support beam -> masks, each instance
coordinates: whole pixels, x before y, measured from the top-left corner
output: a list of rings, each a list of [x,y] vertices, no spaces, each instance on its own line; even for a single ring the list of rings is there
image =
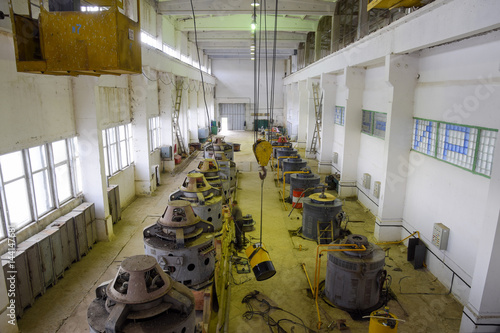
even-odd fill
[[[335,6],[335,2],[329,2],[317,0],[308,0],[307,2],[294,0],[283,0],[278,3],[278,11],[279,15],[326,15],[334,10]],[[254,9],[250,5],[249,1],[242,0],[222,1],[216,2],[199,0],[201,1],[193,1],[194,8],[196,15],[230,15],[246,13],[250,13]],[[165,15],[192,15],[192,9],[189,1],[181,0],[172,0],[170,1],[160,1],[158,4],[158,12]],[[266,11],[270,13],[275,11],[275,4],[272,0],[267,3]]]
[[[412,132],[414,104],[413,102],[418,73],[418,58],[412,56],[388,55],[385,62],[386,80],[389,90],[388,94],[389,98],[387,108],[382,111],[387,112],[387,120],[384,144],[384,164],[378,211],[374,234],[375,238],[381,241],[395,241],[401,239],[401,229],[398,225],[402,225],[404,203],[408,173],[413,168],[408,149],[411,145],[409,133]]]

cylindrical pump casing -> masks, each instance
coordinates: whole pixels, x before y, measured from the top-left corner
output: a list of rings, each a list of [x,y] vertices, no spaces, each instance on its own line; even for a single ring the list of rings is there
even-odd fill
[[[276,160],[277,156],[277,150],[281,148],[292,148],[292,143],[290,142],[280,142],[274,141],[272,142],[273,150],[273,156]]]
[[[306,174],[290,174],[290,200],[294,199],[293,198],[293,189],[300,188],[305,190],[311,188],[317,187],[320,183],[320,176],[316,175],[312,173]],[[306,193],[306,197],[309,194],[323,191],[320,189],[316,189]]]
[[[283,159],[283,165],[282,172],[280,172],[280,178],[283,179],[283,174],[285,178],[285,183],[289,184],[290,182],[290,176],[293,174],[286,174],[285,176],[285,172],[295,171],[299,171],[307,166],[307,161],[303,159],[297,158],[292,158],[288,159]]]
[[[332,222],[334,233],[334,239],[331,239],[331,233],[330,231],[323,233],[321,237],[324,241],[324,243],[328,243],[339,237],[340,233],[340,225],[341,221],[337,216],[342,210],[342,201],[332,196],[322,200],[318,200],[314,199],[315,196],[319,196],[321,194],[317,193],[303,199],[303,215],[302,232],[304,237],[313,240],[318,241],[318,224],[320,224],[320,230],[324,230],[326,229],[330,230],[329,223]]]
[[[385,279],[385,273],[384,269],[385,261],[385,251],[376,245],[368,242],[365,236],[353,234],[348,236],[345,244],[356,244],[366,246],[366,251],[358,252],[353,251],[337,252],[329,252],[328,257],[325,287],[325,295],[335,305],[347,311],[360,312],[372,311],[380,306],[380,296],[383,282]],[[347,245],[344,249],[348,249]]]
[[[299,159],[300,157],[297,151],[292,148],[281,148],[277,150],[277,158],[279,165],[280,170],[282,170],[282,163],[285,158],[283,157],[292,156],[298,156]]]

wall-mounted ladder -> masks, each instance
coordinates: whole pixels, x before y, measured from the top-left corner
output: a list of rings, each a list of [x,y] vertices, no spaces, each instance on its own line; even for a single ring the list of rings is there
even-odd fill
[[[322,112],[322,101],[323,97],[322,93],[320,98],[319,93],[320,88],[319,83],[312,85],[313,91],[314,104],[315,112],[315,126],[311,142],[311,146],[309,150],[310,153],[317,153],[317,143],[320,147],[321,143],[320,132],[321,128]]]
[[[181,79],[176,81],[176,97],[174,106],[174,110],[172,118],[172,123],[175,133],[178,144],[178,153],[181,155],[185,155],[187,154],[179,124],[179,117],[181,106],[183,86],[183,80]]]

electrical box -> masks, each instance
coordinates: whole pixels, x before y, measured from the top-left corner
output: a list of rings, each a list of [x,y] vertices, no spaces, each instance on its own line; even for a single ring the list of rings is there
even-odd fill
[[[434,245],[441,250],[446,250],[448,242],[449,233],[450,229],[441,223],[435,223],[434,226],[432,238],[432,244]]]
[[[364,173],[363,176],[363,187],[367,189],[370,189],[371,181],[371,175],[367,173]]]
[[[381,182],[379,181],[375,181],[374,184],[374,193],[373,191],[374,197],[379,198],[380,198]]]

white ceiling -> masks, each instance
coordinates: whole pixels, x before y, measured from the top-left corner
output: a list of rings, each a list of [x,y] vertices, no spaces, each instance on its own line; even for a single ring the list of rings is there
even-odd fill
[[[254,0],[192,0],[194,8],[196,22],[198,45],[210,58],[233,58],[250,59],[250,46],[254,42],[250,27],[254,10],[251,4]],[[333,15],[336,0],[325,1],[319,0],[278,0],[276,47],[277,58],[287,58],[295,52],[299,43],[305,41],[307,33],[316,30],[318,22],[321,16]],[[187,33],[190,41],[195,42],[193,18],[190,0],[158,0],[158,13],[169,16],[175,20],[178,29]],[[261,38],[261,53],[265,52],[265,28],[267,24],[267,50],[271,53],[273,48],[275,13],[276,0],[258,0],[261,4],[256,10],[257,15],[256,20],[258,27],[256,33],[257,38]],[[262,27],[259,31],[259,22]],[[267,15],[263,14],[267,11]]]

